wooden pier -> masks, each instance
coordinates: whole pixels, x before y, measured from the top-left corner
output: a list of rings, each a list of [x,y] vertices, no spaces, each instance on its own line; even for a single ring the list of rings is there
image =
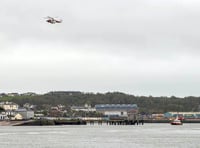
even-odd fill
[[[104,125],[102,124],[111,125],[142,125],[144,124],[144,120],[141,117],[137,116],[134,118],[130,119],[126,117],[109,117],[105,118],[101,117],[103,118],[99,117],[97,118],[91,117],[93,118],[88,117],[82,118],[82,120],[87,122],[87,124],[92,125]]]

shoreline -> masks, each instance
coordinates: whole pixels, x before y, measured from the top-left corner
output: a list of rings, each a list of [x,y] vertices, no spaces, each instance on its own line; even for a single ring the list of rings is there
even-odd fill
[[[67,120],[23,120],[19,121],[21,120],[16,121],[8,120],[6,121],[0,121],[0,126],[51,126],[68,125],[86,125],[88,124],[84,121],[77,120],[73,121]],[[144,124],[147,123],[167,123],[167,124],[171,122],[170,120],[144,120]],[[184,120],[182,121],[183,125],[185,122],[186,124],[189,123],[200,123],[200,120]]]
[[[24,120],[20,121],[19,120],[17,121],[8,120],[6,121],[0,121],[0,126],[14,126],[18,125],[29,122],[32,122],[34,120],[30,120],[22,121]]]

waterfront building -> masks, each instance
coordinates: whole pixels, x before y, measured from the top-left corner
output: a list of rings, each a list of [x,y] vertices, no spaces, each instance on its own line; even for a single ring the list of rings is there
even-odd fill
[[[11,117],[11,120],[23,120],[23,116],[21,114],[17,113],[14,117]]]
[[[96,111],[105,115],[105,116],[109,116],[109,117],[113,116],[122,117],[126,117],[137,114],[138,112],[138,106],[135,104],[97,104],[99,105],[95,105],[95,107]]]
[[[8,117],[5,113],[1,113],[0,116],[0,120],[5,120],[10,119]]]
[[[168,112],[164,114],[164,117],[168,118],[171,119],[169,118],[174,118],[178,116],[183,118],[186,119],[200,119],[200,112]]]
[[[9,117],[16,115],[15,114],[15,110],[5,110],[5,114]]]
[[[45,114],[39,113],[35,113],[34,116],[35,119],[40,119],[45,116],[43,115]]]
[[[151,119],[157,119],[155,120],[164,119],[165,118],[164,114],[152,114],[151,117]]]
[[[34,111],[25,109],[26,108],[21,108],[15,111],[15,118],[18,113],[19,115],[18,116],[18,117],[23,119],[26,120],[35,118],[34,117]],[[19,116],[21,115],[21,117],[20,117]]]

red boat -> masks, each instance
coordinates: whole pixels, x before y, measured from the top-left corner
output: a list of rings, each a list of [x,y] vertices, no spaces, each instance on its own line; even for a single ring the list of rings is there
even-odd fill
[[[171,125],[182,125],[183,124],[181,120],[179,118],[178,120],[178,116],[176,119],[171,122]]]

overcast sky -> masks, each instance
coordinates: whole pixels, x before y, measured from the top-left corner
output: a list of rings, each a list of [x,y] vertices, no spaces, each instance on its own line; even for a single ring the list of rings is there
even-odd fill
[[[200,96],[200,8],[200,0],[90,0],[1,0],[0,5],[0,92],[17,92],[21,93],[31,91],[39,93],[45,93],[49,91],[70,90],[88,92],[106,92],[118,91],[135,95],[172,96]],[[57,17],[63,19],[63,23],[59,24],[48,24],[43,17],[48,16]]]

